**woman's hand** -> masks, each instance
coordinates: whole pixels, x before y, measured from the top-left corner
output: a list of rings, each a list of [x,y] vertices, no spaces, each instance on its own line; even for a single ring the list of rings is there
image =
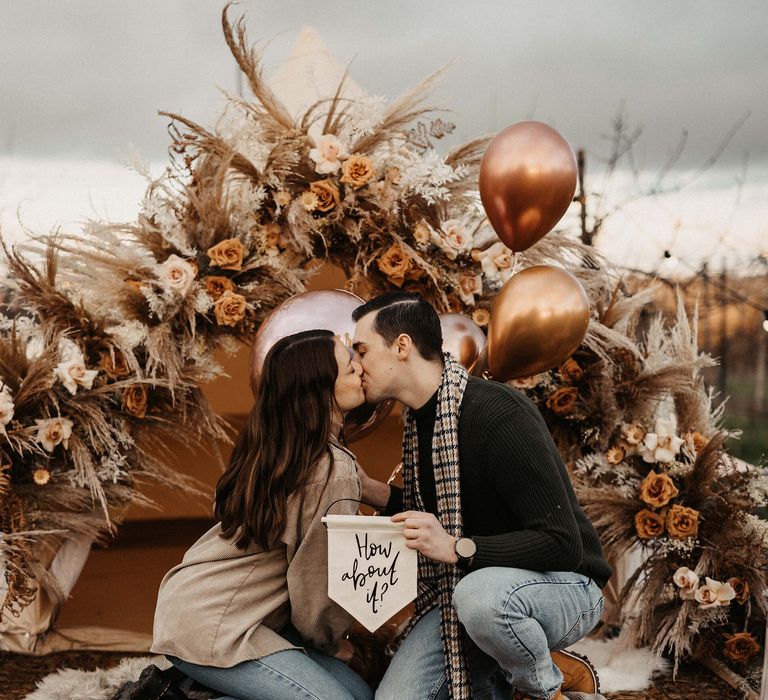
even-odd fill
[[[336,658],[348,664],[352,659],[354,655],[354,647],[348,639],[343,638],[339,640],[338,649],[334,656]]]
[[[415,549],[430,559],[441,562],[455,564],[458,559],[455,550],[455,543],[457,538],[447,533],[434,514],[420,511],[408,511],[391,516],[391,520],[395,522],[405,522],[404,534],[407,548]]]

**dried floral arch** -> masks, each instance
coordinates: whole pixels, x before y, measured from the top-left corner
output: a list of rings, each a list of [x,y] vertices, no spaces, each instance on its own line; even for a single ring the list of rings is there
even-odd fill
[[[388,106],[368,97],[349,102],[340,90],[294,119],[263,81],[258,54],[248,46],[242,21],[231,24],[223,11],[224,36],[247,81],[254,98],[231,97],[215,129],[171,113],[171,165],[161,179],[150,180],[137,222],[121,225],[92,221],[80,235],[47,237],[43,264],[35,264],[17,251],[6,250],[13,290],[0,319],[0,495],[0,552],[5,564],[5,614],[17,614],[33,599],[37,585],[55,586],[34,556],[34,541],[48,531],[97,535],[113,527],[126,504],[141,499],[140,482],[149,477],[195,490],[195,482],[169,468],[161,450],[168,433],[202,446],[227,437],[225,426],[206,403],[199,386],[219,375],[213,352],[246,343],[268,312],[287,297],[302,291],[318,260],[327,260],[346,270],[349,289],[365,298],[394,287],[420,291],[442,311],[463,312],[485,327],[494,295],[515,272],[537,263],[568,268],[585,287],[593,307],[588,334],[580,349],[561,367],[514,383],[538,404],[569,466],[581,502],[598,527],[608,556],[615,562],[633,548],[642,547],[642,563],[616,599],[635,616],[634,640],[671,653],[677,662],[694,654],[720,654],[737,666],[755,657],[763,641],[767,524],[749,513],[766,499],[768,483],[763,470],[736,463],[722,447],[726,435],[700,373],[712,361],[698,351],[695,321],[688,318],[681,301],[675,318],[666,323],[660,315],[643,320],[655,290],[632,291],[619,272],[571,238],[553,233],[523,253],[514,254],[500,243],[485,220],[476,190],[478,166],[488,139],[482,137],[441,157],[430,142],[450,130],[423,102],[434,75]]]

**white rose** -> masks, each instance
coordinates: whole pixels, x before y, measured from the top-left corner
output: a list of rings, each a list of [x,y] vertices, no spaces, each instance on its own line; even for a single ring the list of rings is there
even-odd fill
[[[164,263],[160,265],[162,279],[166,286],[180,295],[184,297],[194,282],[196,275],[196,271],[195,267],[175,254],[172,254]]]
[[[684,441],[676,435],[676,424],[674,419],[665,419],[659,418],[656,422],[656,433],[646,433],[641,449],[641,454],[645,462],[651,463],[655,462],[670,463],[674,461]]]
[[[0,425],[5,426],[12,420],[15,408],[12,396],[7,386],[3,386],[0,392]]]
[[[499,241],[480,253],[479,259],[483,273],[489,281],[504,283],[512,276],[514,269],[514,255],[503,243]]]
[[[450,260],[455,260],[458,256],[458,251],[453,247],[447,244],[445,237],[436,231],[431,231],[431,242],[436,246],[441,249]]]
[[[26,359],[31,362],[35,360],[41,356],[46,348],[43,334],[34,334],[28,338],[25,350]]]
[[[35,421],[38,431],[36,439],[48,452],[52,452],[58,444],[63,444],[64,448],[68,448],[68,443],[72,433],[73,422],[66,418],[57,417],[49,419],[38,419]]]
[[[724,606],[729,604],[736,594],[734,590],[730,584],[717,581],[707,577],[706,584],[698,589],[695,594],[695,600],[700,603],[700,608],[705,609],[720,606]]]
[[[310,159],[315,162],[315,171],[320,174],[328,174],[337,173],[341,166],[341,160],[347,157],[346,149],[340,140],[334,134],[325,134],[314,140],[316,147],[311,149],[309,153]]]
[[[76,394],[78,384],[87,389],[91,389],[94,380],[98,373],[98,370],[87,370],[84,364],[82,355],[59,363],[54,370],[54,375],[61,380],[65,387],[72,394]]]
[[[673,576],[673,580],[676,586],[682,589],[680,595],[686,599],[694,597],[694,589],[698,586],[699,580],[699,576],[687,567],[679,567]]]
[[[455,220],[448,220],[443,222],[441,227],[445,236],[445,240],[449,246],[458,252],[462,252],[467,250],[471,247],[472,239],[462,222],[454,219]]]

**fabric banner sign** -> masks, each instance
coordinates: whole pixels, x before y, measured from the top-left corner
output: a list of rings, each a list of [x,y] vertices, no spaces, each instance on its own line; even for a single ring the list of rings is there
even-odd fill
[[[372,633],[415,598],[417,593],[417,552],[406,547],[402,523],[393,523],[389,517],[368,516],[330,515],[323,518],[328,530],[328,596],[342,607]]]

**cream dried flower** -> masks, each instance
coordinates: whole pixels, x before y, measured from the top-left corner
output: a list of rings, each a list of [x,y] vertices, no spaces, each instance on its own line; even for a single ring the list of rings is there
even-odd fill
[[[646,433],[642,427],[636,424],[625,424],[627,423],[621,425],[621,437],[628,445],[635,446],[640,444],[645,437]]]
[[[291,196],[289,191],[285,190],[281,190],[274,193],[273,199],[275,203],[279,207],[284,207],[289,205],[291,201]]]
[[[48,483],[51,477],[50,471],[46,468],[38,467],[33,472],[33,479],[35,483],[42,486]]]
[[[423,221],[419,221],[413,229],[413,236],[418,245],[426,245],[430,240],[432,233],[431,228]]]
[[[315,211],[318,207],[319,203],[319,200],[316,194],[310,190],[306,190],[301,194],[300,199],[301,204],[306,211],[311,212]]]

